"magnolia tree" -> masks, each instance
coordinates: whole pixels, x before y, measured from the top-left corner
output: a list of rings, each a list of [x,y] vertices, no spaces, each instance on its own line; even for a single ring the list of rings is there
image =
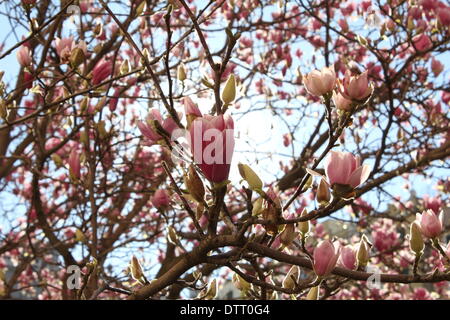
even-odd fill
[[[0,86],[0,298],[48,299],[214,299],[226,282],[232,282],[242,299],[450,299],[450,265],[449,224],[445,214],[450,189],[449,168],[450,145],[449,112],[450,5],[438,0],[343,1],[333,0],[177,0],[79,1],[19,0],[1,3]],[[268,138],[258,143],[247,134],[250,130]]]

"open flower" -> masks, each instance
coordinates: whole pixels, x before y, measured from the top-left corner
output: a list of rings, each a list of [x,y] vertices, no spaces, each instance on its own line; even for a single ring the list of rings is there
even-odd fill
[[[178,126],[171,116],[169,117],[163,120],[163,119],[158,109],[151,109],[146,118],[146,122],[138,121],[137,125],[142,134],[146,138],[149,145],[157,144],[161,140],[163,139],[161,135],[157,132],[155,121],[159,122],[162,128],[166,131],[169,136],[173,133],[174,130],[178,128]],[[181,117],[181,114],[178,115]]]
[[[330,92],[334,89],[336,81],[336,76],[334,66],[329,67],[324,67],[321,71],[317,70],[313,70],[313,71],[304,76],[303,81],[308,92],[313,95],[320,96]]]
[[[348,152],[331,151],[331,153],[328,157],[325,162],[325,172],[329,182],[332,187],[335,184],[346,185],[350,185],[353,189],[357,187],[366,181],[370,173],[370,167],[367,165],[360,165],[360,159],[357,155],[356,158],[352,153]]]
[[[363,72],[362,74],[356,75],[352,75],[350,70],[347,70],[345,74],[344,80],[339,84],[339,90],[342,95],[344,99],[360,101],[367,99],[372,93],[373,89],[372,85],[368,82],[368,71]]]

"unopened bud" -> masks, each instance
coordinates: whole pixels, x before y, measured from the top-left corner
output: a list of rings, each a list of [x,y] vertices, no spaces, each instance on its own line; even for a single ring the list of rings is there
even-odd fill
[[[80,104],[80,108],[82,112],[86,111],[89,105],[90,100],[89,97],[84,97],[81,102]]]
[[[194,200],[200,203],[204,203],[204,199],[205,191],[203,183],[201,179],[197,173],[193,165],[190,165],[188,171],[187,175],[185,177],[185,184],[187,189]]]
[[[287,247],[292,244],[292,242],[296,239],[299,234],[299,233],[295,231],[295,224],[287,224],[280,236],[280,240],[284,247]]]
[[[292,266],[291,268],[284,279],[282,284],[283,288],[292,290],[295,289],[296,285],[297,285],[300,273],[300,268],[297,266]]]
[[[120,70],[120,74],[123,75],[124,75],[130,72],[131,68],[130,63],[128,59],[125,59],[122,63],[119,70]],[[144,1],[143,3],[145,3]]]
[[[228,104],[232,103],[235,99],[236,95],[236,86],[235,75],[231,74],[228,79],[222,92],[222,100],[224,104]]]
[[[252,216],[256,216],[261,214],[263,210],[262,209],[263,199],[264,198],[260,197],[253,203]]]
[[[63,162],[61,158],[58,154],[52,154],[51,157],[53,161],[58,168],[63,166]]]
[[[76,241],[85,243],[86,242],[86,238],[84,234],[80,229],[76,229],[75,232],[75,239]]]
[[[310,220],[306,221],[299,222],[298,227],[299,230],[303,237],[304,237],[309,233],[310,229]],[[303,217],[305,217],[308,213],[306,208],[304,208],[300,216]]]
[[[133,255],[131,260],[130,267],[130,271],[131,275],[134,280],[140,280],[144,275],[142,268],[137,258]]]
[[[149,62],[150,60],[150,54],[147,48],[144,48],[143,52],[142,50],[142,54],[145,60],[141,59],[143,58],[140,59],[141,64],[146,64],[145,61],[146,60],[147,61]]]
[[[410,249],[417,255],[421,255],[423,251],[424,247],[424,243],[420,227],[417,221],[415,221],[411,224],[410,229]]]
[[[140,5],[137,7],[136,12],[136,17],[140,16],[145,11],[146,7],[146,1],[142,1]]]
[[[172,226],[168,226],[167,230],[168,238],[169,242],[175,245],[177,245],[178,241],[178,236],[175,230]]]
[[[255,172],[248,165],[239,163],[238,166],[239,172],[241,176],[248,184],[250,189],[256,191],[256,192],[261,191],[262,191],[263,184],[261,180]]]
[[[331,198],[331,194],[327,182],[322,178],[319,184],[317,191],[316,198],[320,206],[320,207],[324,207],[329,204],[330,198]]]
[[[179,81],[183,81],[186,80],[187,77],[185,65],[182,63],[178,66],[177,71],[177,77]]]
[[[101,23],[97,23],[93,30],[93,32],[96,37],[100,37],[103,33],[103,24]]]
[[[358,266],[363,267],[365,267],[369,261],[369,246],[366,240],[366,238],[367,237],[363,236],[360,241],[357,253],[357,258]]]
[[[69,59],[70,64],[73,69],[75,69],[83,63],[85,62],[85,56],[84,52],[81,48],[77,47],[73,50],[72,49],[71,55]]]
[[[215,298],[217,294],[217,282],[215,278],[209,285],[206,293],[204,299],[209,300],[211,300]]]
[[[308,293],[306,300],[319,300],[319,286],[314,286],[316,287],[312,287]]]
[[[249,290],[250,288],[250,283],[248,282],[239,275],[240,274],[235,273],[232,278],[233,283],[237,289],[242,291],[245,292]]]

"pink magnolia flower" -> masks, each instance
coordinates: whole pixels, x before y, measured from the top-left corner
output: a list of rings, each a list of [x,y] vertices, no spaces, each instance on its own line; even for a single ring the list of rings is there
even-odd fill
[[[432,211],[434,210],[426,210],[420,215],[422,216],[417,215],[417,219],[419,220],[421,231],[424,236],[428,238],[436,238],[442,233],[443,229],[443,216],[444,214],[442,210],[439,215],[439,216]]]
[[[449,26],[450,24],[450,7],[441,7],[443,8],[438,8],[436,11],[437,16],[440,22],[443,26]]]
[[[439,75],[444,69],[444,65],[439,61],[434,58],[432,59],[431,68],[433,73],[435,77],[439,76]]]
[[[352,75],[350,70],[347,70],[345,74],[344,80],[339,82],[339,91],[345,99],[352,100],[364,100],[369,97],[373,93],[373,89],[372,85],[368,82],[368,70],[359,75]]]
[[[27,72],[24,72],[24,78],[23,83],[24,81],[24,87],[28,89],[31,89],[33,87],[34,77],[31,73]]]
[[[341,249],[339,262],[346,268],[351,270],[355,270],[357,266],[356,259],[356,253],[352,246],[348,245]]]
[[[326,160],[324,166],[326,175],[331,186],[335,184],[349,185],[353,188],[357,187],[366,181],[370,173],[370,167],[367,165],[360,165],[360,159],[357,155],[356,158],[351,152],[345,152],[331,151],[331,153]]]
[[[317,70],[313,70],[313,71],[304,76],[303,81],[308,92],[313,95],[320,96],[330,92],[334,89],[336,81],[336,76],[334,66],[329,67],[324,67],[321,71]]]
[[[73,38],[73,36],[70,37],[61,39],[57,37],[55,41],[55,48],[59,57],[60,57],[61,61],[67,61],[69,58],[73,49],[75,48],[75,42]]]
[[[159,208],[167,207],[170,203],[170,199],[168,194],[166,190],[164,189],[159,189],[157,190],[156,190],[151,201],[154,207]]]
[[[178,128],[178,126],[171,116],[163,120],[163,119],[158,109],[151,109],[146,118],[146,122],[139,121],[137,124],[138,127],[141,132],[148,141],[149,144],[152,145],[158,143],[158,141],[162,139],[161,135],[156,132],[154,121],[158,121],[162,127],[167,133],[169,136],[172,135],[173,131]],[[178,115],[181,117],[181,114]]]
[[[92,83],[93,85],[97,85],[103,81],[111,75],[113,66],[111,61],[104,60],[100,60],[96,65],[93,70]]]
[[[348,111],[351,109],[351,105],[352,101],[347,99],[342,96],[342,94],[335,92],[333,92],[333,94],[332,98],[333,102],[338,109]]]
[[[30,49],[26,46],[22,45],[19,49],[16,54],[18,62],[22,67],[26,67],[30,66],[32,62],[32,58]]]
[[[449,241],[446,248],[445,252],[448,258],[450,259],[450,241]]]
[[[314,262],[313,265],[314,271],[316,275],[322,277],[328,275],[334,268],[336,264],[339,257],[339,249],[336,249],[334,245],[328,240],[326,240],[319,243],[319,244],[315,249],[313,255]]]
[[[199,109],[197,105],[193,102],[191,98],[187,97],[184,97],[182,100],[183,105],[184,103],[185,114],[188,115],[193,115],[197,117],[202,117],[202,114]]]
[[[431,197],[427,195],[424,195],[423,198],[424,205],[425,209],[429,209],[433,210],[435,214],[438,214],[440,209],[442,206],[442,200],[438,197]]]
[[[414,46],[417,51],[424,51],[429,49],[432,47],[432,43],[430,39],[426,34],[422,33],[423,34],[417,35],[412,39]]]
[[[190,136],[189,138],[191,150],[195,163],[197,163],[207,179],[213,182],[218,183],[227,179],[229,174],[230,166],[234,148],[234,123],[232,117],[228,115],[223,115],[215,116],[205,115],[194,120],[189,130]]]
[[[80,154],[79,152],[75,147],[70,154],[68,160],[68,161],[70,176],[75,179],[79,179],[81,176],[81,167]]]

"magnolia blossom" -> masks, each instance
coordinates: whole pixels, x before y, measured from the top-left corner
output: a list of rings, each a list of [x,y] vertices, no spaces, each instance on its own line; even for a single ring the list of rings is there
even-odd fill
[[[314,70],[306,75],[303,79],[306,88],[311,95],[321,96],[332,91],[334,89],[336,81],[336,76],[334,66],[329,67],[324,67],[321,71],[317,70]]]
[[[430,209],[434,211],[434,213],[438,214],[442,206],[442,200],[438,197],[431,197],[428,195],[424,195],[423,198],[424,209]]]
[[[218,183],[227,179],[229,174],[230,166],[234,148],[234,122],[230,115],[222,115],[216,116],[204,115],[203,117],[199,117],[193,121],[189,132],[190,136],[189,138],[191,150],[195,163],[197,163],[207,179],[213,182]]]
[[[339,253],[340,249],[336,249],[334,245],[328,240],[324,240],[318,245],[314,251],[313,256],[314,261],[313,265],[314,271],[316,275],[322,277],[328,275],[334,268],[336,264],[339,257]]]
[[[417,51],[425,51],[431,48],[432,47],[432,43],[429,37],[426,35],[422,33],[423,34],[417,35],[412,39],[414,46]]]
[[[111,61],[105,60],[100,60],[96,65],[93,70],[92,83],[94,85],[96,85],[102,82],[111,75],[113,66]]]
[[[351,270],[355,270],[357,266],[356,256],[356,252],[355,251],[351,245],[347,245],[341,249],[339,262],[342,265],[346,268]]]
[[[202,117],[202,114],[197,105],[193,102],[191,98],[187,97],[184,97],[182,100],[183,105],[184,103],[185,114],[188,115],[193,115],[197,117]]]
[[[159,190],[156,190],[151,201],[154,207],[159,208],[167,207],[169,205],[170,201],[169,195],[168,194],[166,190],[162,189],[157,189]]]
[[[341,94],[337,92],[333,92],[333,94],[332,98],[333,102],[338,109],[346,111],[350,111],[351,109],[351,105],[352,101],[345,98]]]
[[[55,43],[55,48],[59,57],[60,57],[61,61],[67,61],[70,56],[72,51],[75,47],[75,42],[73,38],[73,36],[66,38],[56,38]]]
[[[346,99],[351,100],[355,100],[359,101],[367,99],[371,95],[373,91],[373,87],[368,80],[368,71],[363,72],[362,74],[356,75],[352,75],[350,70],[347,70],[343,81],[339,83],[339,90],[342,95]]]
[[[436,238],[442,233],[443,229],[443,217],[444,213],[442,210],[439,215],[435,214],[433,210],[427,210],[422,212],[422,214],[417,214],[417,220],[419,220],[420,226],[421,231],[424,236],[428,238]]]
[[[26,67],[30,66],[32,62],[32,58],[30,49],[26,46],[22,45],[19,49],[16,54],[18,62],[22,67]]]
[[[152,109],[148,114],[145,122],[139,121],[137,124],[138,128],[147,140],[148,144],[151,145],[158,143],[158,141],[162,139],[162,136],[158,133],[157,133],[154,121],[158,121],[162,128],[166,131],[170,137],[174,131],[178,126],[171,116],[163,120],[160,112],[156,109]],[[181,113],[177,115],[181,118]]]
[[[437,77],[444,69],[444,65],[438,60],[434,58],[432,60],[431,67],[433,74]]]
[[[81,176],[81,167],[80,154],[78,150],[73,148],[68,159],[68,163],[69,167],[70,175],[72,178],[79,179]]]
[[[438,8],[436,11],[437,16],[441,24],[445,26],[449,26],[450,24],[450,7],[441,7],[443,8]]]
[[[370,169],[369,165],[360,165],[360,159],[357,155],[356,158],[352,153],[348,152],[331,151],[331,153],[326,160],[324,166],[326,175],[331,186],[335,184],[348,185],[354,189],[366,181],[370,173]]]

